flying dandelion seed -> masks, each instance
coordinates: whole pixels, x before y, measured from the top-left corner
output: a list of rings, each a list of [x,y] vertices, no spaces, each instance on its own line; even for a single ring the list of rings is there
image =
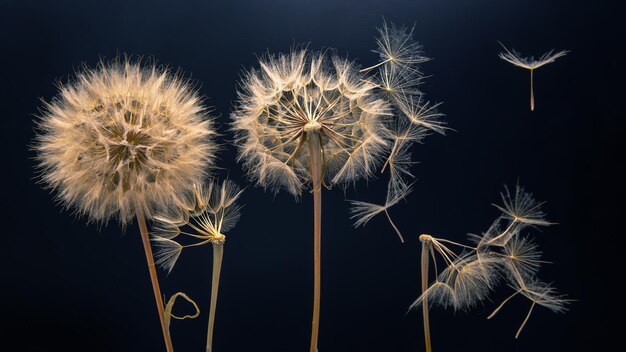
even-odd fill
[[[529,237],[515,236],[503,246],[503,253],[496,253],[505,259],[505,264],[506,270],[510,279],[516,282],[523,282],[527,279],[535,276],[542,264],[549,262],[540,260],[541,256],[541,253],[538,249],[538,245],[533,242]]]
[[[556,313],[562,313],[568,310],[567,309],[566,305],[572,302],[572,300],[566,298],[566,296],[558,293],[550,284],[543,283],[536,278],[531,278],[528,282],[513,280],[513,283],[509,285],[516,291],[503,301],[491,314],[487,319],[492,319],[507,302],[517,295],[521,295],[523,296],[532,302],[528,312],[516,333],[515,338],[518,338],[529,319],[535,306],[542,306]]]
[[[522,55],[514,50],[509,51],[502,43],[500,43],[505,51],[499,54],[500,58],[518,67],[526,69],[530,71],[530,110],[534,112],[534,95],[533,80],[534,70],[539,68],[547,64],[552,63],[557,59],[566,55],[570,51],[564,50],[555,52],[554,49],[542,55],[539,59],[535,60],[534,57],[522,57]]]
[[[184,248],[195,247],[209,244],[213,245],[213,268],[211,297],[206,352],[212,351],[213,333],[224,244],[226,239],[225,233],[233,229],[240,217],[240,211],[241,207],[237,202],[242,192],[232,181],[227,180],[220,183],[211,180],[207,185],[194,185],[194,189],[182,197],[180,203],[169,207],[155,217],[155,230],[152,241],[158,248],[156,255],[157,263],[169,272],[174,266]],[[183,245],[176,241],[178,236],[184,236],[196,241],[191,244]]]
[[[493,205],[502,212],[502,217],[495,222],[505,221],[509,222],[505,230],[492,237],[484,235],[483,240],[487,240],[489,244],[502,245],[506,244],[509,240],[517,235],[521,230],[527,226],[548,226],[553,224],[545,220],[545,214],[541,209],[542,203],[536,202],[531,194],[524,191],[523,187],[516,184],[515,193],[512,197],[508,187],[505,186],[505,191],[501,194],[503,206]]]
[[[38,133],[35,146],[41,181],[56,192],[56,197],[60,203],[92,221],[104,222],[115,216],[123,226],[135,216],[139,225],[167,349],[173,349],[166,329],[162,298],[154,265],[145,218],[152,218],[156,205],[175,201],[179,192],[200,181],[212,164],[217,147],[212,139],[215,134],[213,124],[200,98],[186,80],[165,68],[124,58],[100,63],[95,69],[85,68],[77,73],[73,81],[59,86],[59,94],[50,103],[46,102],[38,122]]]
[[[421,261],[422,294],[409,306],[409,310],[422,306],[426,351],[432,351],[430,334],[429,313],[429,304],[439,305],[444,308],[467,309],[486,299],[504,276],[515,292],[501,303],[488,318],[492,318],[508,301],[517,295],[521,295],[533,302],[528,313],[517,332],[516,339],[526,324],[535,306],[540,305],[559,313],[566,310],[565,305],[571,301],[558,294],[553,287],[540,282],[536,276],[542,264],[547,262],[540,260],[541,255],[536,244],[527,237],[521,237],[520,231],[529,226],[546,226],[550,225],[540,207],[542,203],[537,203],[532,196],[517,185],[513,196],[507,187],[502,195],[504,206],[497,206],[502,213],[494,222],[486,232],[481,235],[469,235],[473,245],[466,245],[425,234],[419,236],[422,244]],[[435,280],[431,285],[428,280],[430,260],[434,264]],[[446,265],[440,274],[437,265],[437,256]],[[508,222],[508,226],[502,226],[502,222]],[[451,248],[460,248],[460,253]]]
[[[380,205],[376,204],[359,201],[350,201],[352,207],[350,210],[351,214],[351,219],[356,219],[354,226],[363,226],[370,220],[379,213],[384,212],[392,226],[402,242],[404,242],[404,238],[399,230],[393,222],[388,212],[388,209],[397,204],[409,194],[412,190],[411,186],[400,188],[400,192],[396,194],[393,191],[393,187],[388,189],[386,200],[384,205]]]
[[[360,71],[371,73],[370,81],[376,86],[379,93],[387,102],[390,110],[389,117],[385,122],[386,135],[390,148],[386,149],[386,159],[382,166],[381,173],[388,170],[387,198],[384,206],[358,201],[350,201],[354,208],[351,211],[355,228],[365,224],[378,214],[384,212],[390,224],[403,243],[403,237],[386,210],[410,193],[409,188],[414,177],[409,168],[415,163],[411,158],[411,148],[415,142],[421,142],[431,131],[444,135],[447,128],[441,119],[443,115],[436,110],[439,105],[424,101],[424,95],[418,87],[424,77],[420,70],[419,65],[429,60],[422,52],[422,46],[412,38],[413,30],[384,23],[378,30],[377,49],[373,51],[379,55],[380,62]]]

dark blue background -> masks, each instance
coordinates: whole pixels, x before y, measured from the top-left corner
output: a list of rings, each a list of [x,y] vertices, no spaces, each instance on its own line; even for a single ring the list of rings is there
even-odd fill
[[[195,81],[224,126],[235,98],[236,84],[242,69],[257,65],[256,53],[287,51],[293,44],[310,43],[310,48],[332,47],[363,65],[375,64],[374,37],[383,17],[398,24],[415,25],[415,36],[433,59],[422,67],[431,76],[423,87],[431,100],[445,102],[441,109],[454,132],[433,136],[414,148],[418,181],[407,203],[390,210],[408,240],[403,246],[381,216],[362,229],[351,229],[345,198],[382,198],[384,182],[360,183],[355,190],[324,192],[321,334],[319,351],[423,351],[421,313],[405,311],[419,293],[419,233],[426,233],[461,241],[467,232],[484,232],[499,212],[489,204],[497,202],[503,185],[518,181],[547,203],[544,209],[558,225],[535,234],[547,260],[555,263],[542,269],[543,278],[578,300],[564,316],[538,307],[518,341],[512,338],[528,307],[528,301],[515,300],[493,320],[484,319],[509,291],[502,286],[486,304],[470,312],[431,310],[434,351],[568,351],[586,348],[599,351],[622,337],[621,329],[607,320],[623,317],[623,240],[624,195],[623,148],[625,107],[623,72],[624,26],[614,6],[597,2],[549,1],[184,1],[2,1],[0,19],[2,202],[2,227],[0,241],[1,350],[12,351],[158,351],[164,348],[136,223],[123,232],[115,222],[98,229],[56,206],[51,195],[35,183],[32,156],[33,119],[42,98],[48,100],[56,94],[55,80],[66,80],[82,62],[92,66],[101,58],[127,53],[156,57],[160,63],[182,68]],[[297,204],[286,192],[276,196],[249,186],[243,198],[243,217],[226,244],[216,323],[215,351],[308,351],[312,292],[312,201],[308,194]],[[203,351],[210,284],[210,246],[185,251],[173,272],[161,281],[166,296],[182,290],[198,301],[203,319],[172,322],[172,334],[177,351]],[[528,73],[498,59],[498,40],[525,53],[538,55],[552,48],[572,50],[570,54],[536,72],[536,112],[528,108]],[[228,144],[219,162],[239,184],[247,184]]]

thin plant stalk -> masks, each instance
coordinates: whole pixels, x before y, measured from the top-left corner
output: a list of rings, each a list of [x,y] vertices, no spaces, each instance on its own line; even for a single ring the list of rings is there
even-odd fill
[[[144,213],[141,206],[137,206],[136,215],[141,235],[143,245],[146,257],[153,290],[161,325],[167,352],[173,352],[173,347],[170,335],[167,326],[165,316],[164,305],[158,279],[157,273],[150,243],[149,233],[148,231]]]
[[[534,111],[534,97],[533,86],[533,82],[534,70],[532,69],[530,69],[530,107],[531,111]]]
[[[426,352],[432,352],[431,343],[430,332],[429,317],[428,296],[426,292],[428,288],[429,261],[429,257],[431,242],[427,240],[422,240],[421,263],[421,282],[423,299],[422,302],[423,316],[424,334],[424,338],[425,342]]]
[[[529,311],[521,325],[518,330],[515,336],[516,340],[518,338],[521,333],[523,329],[530,317],[534,307],[535,307],[536,303],[537,302],[533,302]]]
[[[212,282],[211,295],[209,316],[208,329],[206,351],[211,352],[212,350],[213,334],[215,317],[218,293],[220,275],[223,256],[223,243],[213,243],[213,263]]]
[[[399,230],[392,220],[389,214],[387,209],[384,210],[384,211],[389,222],[395,231],[399,238],[402,244],[403,242],[404,244],[404,240]]]
[[[320,307],[321,265],[321,204],[322,200],[321,196],[322,176],[322,152],[320,142],[321,137],[318,132],[312,132],[307,134],[310,159],[310,164],[312,180],[312,189],[314,201],[314,288],[313,311],[312,328],[311,337],[310,352],[317,352],[318,337],[319,331]]]

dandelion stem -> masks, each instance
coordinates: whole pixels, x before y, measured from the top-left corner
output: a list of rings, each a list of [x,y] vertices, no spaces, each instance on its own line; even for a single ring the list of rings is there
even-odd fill
[[[213,243],[213,266],[212,279],[211,294],[208,327],[207,339],[206,352],[212,352],[213,333],[218,293],[220,274],[223,256],[223,243]]]
[[[390,61],[392,61],[392,58],[389,58],[385,60],[380,62],[379,63],[374,65],[360,70],[359,72],[366,72],[384,64]]]
[[[516,340],[518,338],[520,334],[528,320],[535,306],[536,302],[533,302],[529,311],[521,325],[517,332],[515,336]]]
[[[533,111],[534,111],[534,101],[533,84],[533,76],[534,70],[532,69],[530,69],[530,110]]]
[[[157,307],[167,351],[169,352],[173,352],[173,347],[170,335],[166,323],[163,300],[159,284],[150,242],[149,235],[143,210],[141,206],[137,206],[136,214],[137,220],[140,230],[143,245],[147,261],[150,276]]]
[[[503,232],[497,236],[488,241],[487,240],[487,244],[491,244],[491,243],[495,242],[506,235],[512,229],[513,225],[517,223],[518,219],[514,218]]]
[[[432,352],[431,344],[430,331],[429,318],[428,295],[426,292],[428,288],[429,255],[431,244],[431,242],[427,240],[422,240],[421,265],[421,285],[423,298],[422,302],[424,333],[426,352]]]
[[[402,244],[404,241],[403,237],[401,233],[392,220],[386,208],[385,209],[384,211],[389,222],[395,231],[399,238]]]
[[[313,313],[310,352],[317,352],[318,337],[319,331],[320,305],[321,267],[321,204],[322,166],[322,154],[320,142],[320,135],[316,132],[312,132],[307,134],[310,159],[310,164],[312,180],[312,190],[314,198],[314,290]]]
[[[521,292],[518,290],[512,294],[501,303],[487,318],[488,319],[489,319],[493,318],[506,303],[515,296]]]

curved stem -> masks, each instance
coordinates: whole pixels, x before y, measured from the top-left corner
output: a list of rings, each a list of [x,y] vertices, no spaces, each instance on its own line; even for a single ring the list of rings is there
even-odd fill
[[[521,332],[529,319],[534,307],[535,307],[536,302],[533,302],[530,308],[528,313],[525,318],[517,332],[515,336],[516,340],[518,338]]]
[[[308,133],[308,141],[310,160],[310,164],[312,180],[312,190],[314,198],[314,288],[313,311],[312,327],[310,348],[310,352],[317,352],[318,337],[319,331],[320,308],[321,264],[321,197],[322,175],[322,154],[319,135],[317,132]]]
[[[488,319],[489,319],[493,318],[506,303],[515,296],[520,293],[520,290],[518,290],[505,299],[487,318]]]
[[[502,233],[488,241],[487,240],[487,244],[490,244],[498,240],[508,234],[508,233],[517,222],[518,221],[517,219],[513,219],[507,227]],[[508,242],[508,240],[506,241],[502,241],[504,242]]]
[[[386,208],[385,209],[384,211],[389,222],[395,231],[399,238],[402,244],[404,241],[403,237],[401,233],[392,220]]]
[[[426,352],[432,352],[431,343],[430,332],[429,317],[428,296],[426,293],[428,287],[429,255],[431,243],[428,241],[422,241],[421,264],[421,285],[423,298],[422,305],[423,315],[424,333]]]
[[[141,235],[143,245],[147,261],[151,281],[156,303],[166,347],[167,352],[173,352],[173,347],[170,335],[166,323],[163,300],[159,284],[153,256],[150,243],[149,235],[143,210],[141,206],[137,206],[136,215]]]
[[[208,328],[206,351],[211,352],[212,350],[213,334],[217,300],[221,267],[223,256],[223,243],[213,243],[213,266],[211,295]]]

